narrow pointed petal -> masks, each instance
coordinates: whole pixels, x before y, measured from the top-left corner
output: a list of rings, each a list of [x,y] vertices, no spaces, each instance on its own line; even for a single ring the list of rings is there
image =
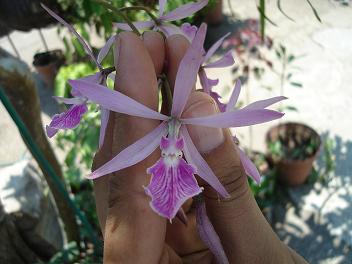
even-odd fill
[[[209,80],[204,69],[202,68],[201,68],[198,73],[200,82],[203,90],[204,92],[209,94],[211,90],[212,87],[211,86],[209,82],[207,81]]]
[[[49,138],[51,138],[56,135],[56,134],[58,131],[58,129],[54,128],[51,127],[47,125],[46,128],[46,133]]]
[[[224,198],[229,198],[230,196],[224,187],[220,182],[211,169],[207,163],[198,151],[193,142],[185,126],[182,126],[180,131],[185,143],[184,148],[184,153],[185,157],[188,162],[196,167],[197,171],[197,175],[207,182],[213,188]]]
[[[97,72],[97,73],[90,75],[84,77],[77,80],[80,80],[93,83],[99,84],[103,81],[102,80],[103,77],[101,72]],[[71,93],[72,95],[72,92]]]
[[[286,99],[288,98],[283,96],[277,96],[279,97],[275,97],[264,100],[257,101],[250,104],[243,108],[241,109],[247,109],[245,110],[252,109],[265,109],[267,107],[271,106],[271,105]]]
[[[246,174],[252,178],[257,184],[260,184],[260,174],[259,172],[254,164],[240,148],[238,148],[239,152],[240,159],[243,166]]]
[[[197,202],[196,207],[196,218],[197,228],[199,235],[201,239],[213,254],[216,260],[216,263],[221,264],[230,264],[222,246],[220,239],[215,230],[207,215],[206,210],[205,202],[203,201],[201,202]]]
[[[212,91],[210,91],[209,95],[213,98],[217,105],[220,111],[221,112],[225,112],[226,108],[226,104],[222,103],[220,100],[221,96],[216,92]]]
[[[209,60],[212,57],[222,44],[225,38],[231,34],[229,33],[228,33],[225,35],[213,44],[212,46],[207,52],[204,59],[205,62]]]
[[[155,25],[154,21],[143,21],[139,22],[133,22],[133,25],[138,29],[144,29],[152,27]],[[127,23],[113,23],[113,26],[117,29],[119,29],[127,31],[133,31]]]
[[[166,164],[162,157],[158,162],[148,169],[148,173],[152,174],[151,182],[145,189],[147,195],[149,195],[152,199],[150,203],[153,210],[160,215],[169,219],[174,218],[184,202],[190,198],[202,192],[194,176],[195,168],[185,162],[185,160],[181,158],[176,166]]]
[[[161,20],[172,21],[179,20],[188,17],[197,12],[203,8],[208,4],[209,0],[200,0],[200,1],[193,3],[186,4],[179,7],[175,9],[167,14],[160,17]]]
[[[170,36],[178,34],[183,35],[183,33],[181,29],[175,25],[171,24],[167,24],[165,23],[160,26],[158,26],[158,29],[165,34],[166,37],[170,37]]]
[[[160,18],[163,14],[164,13],[167,0],[159,0],[159,16]]]
[[[58,103],[62,103],[70,105],[76,105],[83,104],[86,100],[85,98],[79,97],[68,98],[57,96],[53,96],[53,97]]]
[[[225,112],[227,112],[233,110],[238,100],[241,90],[241,83],[240,79],[237,79],[236,82],[234,89],[232,93],[229,101],[227,105],[226,106]]]
[[[51,123],[47,126],[46,130],[49,137],[51,137],[55,134],[56,134],[55,130],[62,129],[72,129],[76,127],[80,122],[82,118],[82,117],[87,111],[88,110],[86,104],[82,104],[80,105],[73,105],[66,111],[60,114],[57,114],[53,116]]]
[[[167,123],[163,121],[158,127],[153,130],[148,134],[123,150],[112,159],[86,177],[89,179],[95,179],[100,177],[123,169],[134,165],[143,160],[151,154],[159,145],[161,138],[166,134],[167,130]]]
[[[180,117],[190,94],[196,82],[198,71],[203,58],[203,47],[206,31],[207,26],[203,23],[200,27],[195,37],[180,63],[176,78],[174,91],[173,96],[173,101],[172,108],[171,112],[172,116]]]
[[[204,64],[203,68],[221,68],[230,66],[234,64],[234,62],[235,62],[231,51],[228,51],[223,57],[216,61],[205,65]]]
[[[220,111],[223,112],[225,111],[226,105],[221,102],[220,100],[221,96],[216,92],[215,92],[211,89],[219,83],[219,79],[213,80],[208,78],[204,70],[205,69],[201,69],[198,74],[199,76],[200,82],[204,92],[210,95],[214,100],[218,106]]]
[[[101,67],[94,55],[91,48],[88,44],[73,27],[73,26],[66,22],[66,21],[56,14],[50,9],[43,4],[41,2],[41,6],[55,19],[66,27],[67,27],[70,32],[76,36],[78,40],[82,45],[87,54],[89,55],[99,69],[101,69]]]
[[[103,76],[101,72],[100,71],[94,74],[90,75],[89,75],[79,79],[77,80],[83,80],[81,81],[89,82],[95,84],[101,84],[102,80],[103,80]],[[71,95],[75,97],[82,97],[83,99],[83,95],[77,90],[76,90],[73,86],[71,90]]]
[[[106,129],[107,127],[109,116],[110,111],[102,107],[101,108],[101,123],[99,139],[99,148],[101,147],[104,141]]]
[[[95,103],[100,105],[104,108],[112,111],[129,115],[134,116],[142,117],[151,119],[164,120],[170,118],[149,108],[127,96],[119,92],[111,90],[105,86],[86,82],[81,80],[70,80],[69,83],[84,96]]]
[[[248,126],[268,122],[280,118],[285,114],[276,111],[264,109],[260,109],[246,110],[241,109],[236,111],[226,112],[204,117],[184,119],[180,120],[185,124],[199,125],[201,126],[221,128],[238,127]]]
[[[192,42],[198,29],[195,25],[191,25],[190,23],[183,23],[180,28],[184,36],[191,42]]]
[[[105,44],[101,49],[98,54],[97,60],[100,65],[101,63],[108,53],[116,38],[116,35],[114,35],[110,37]]]

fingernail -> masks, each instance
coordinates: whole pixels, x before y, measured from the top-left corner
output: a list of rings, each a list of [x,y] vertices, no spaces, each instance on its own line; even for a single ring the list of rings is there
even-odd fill
[[[221,128],[213,128],[201,126],[188,125],[187,127],[191,137],[198,150],[202,153],[207,153],[214,149],[220,145],[224,142],[224,136],[223,132]],[[208,99],[209,100],[203,100],[193,103],[185,112],[186,118],[207,116],[219,113],[219,110],[216,104],[212,101]]]

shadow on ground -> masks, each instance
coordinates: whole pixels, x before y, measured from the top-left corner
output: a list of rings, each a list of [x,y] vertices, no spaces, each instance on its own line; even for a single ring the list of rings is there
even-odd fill
[[[280,190],[283,194],[284,199],[277,203],[274,208],[273,225],[280,238],[287,244],[298,252],[310,263],[351,263],[352,257],[352,145],[352,141],[344,140],[338,136],[332,136],[327,132],[322,134],[322,139],[331,138],[334,140],[334,145],[331,150],[335,158],[335,169],[333,175],[325,185],[318,183]],[[325,165],[322,150],[317,161],[317,167],[322,169]]]

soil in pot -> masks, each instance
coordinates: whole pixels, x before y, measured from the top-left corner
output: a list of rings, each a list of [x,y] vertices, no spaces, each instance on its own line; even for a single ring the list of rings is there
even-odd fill
[[[278,180],[282,183],[289,186],[296,186],[304,183],[307,179],[312,169],[313,163],[317,155],[321,142],[320,137],[315,130],[303,124],[297,123],[284,123],[270,129],[267,134],[266,141],[268,153],[268,158],[272,166],[276,167],[278,174]]]

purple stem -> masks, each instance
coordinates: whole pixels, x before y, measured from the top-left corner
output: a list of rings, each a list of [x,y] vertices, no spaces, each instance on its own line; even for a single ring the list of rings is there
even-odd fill
[[[196,207],[196,219],[198,232],[202,240],[209,249],[213,254],[218,264],[230,264],[227,257],[221,244],[220,239],[216,232],[207,215],[205,203],[202,197],[199,194],[194,200]]]

